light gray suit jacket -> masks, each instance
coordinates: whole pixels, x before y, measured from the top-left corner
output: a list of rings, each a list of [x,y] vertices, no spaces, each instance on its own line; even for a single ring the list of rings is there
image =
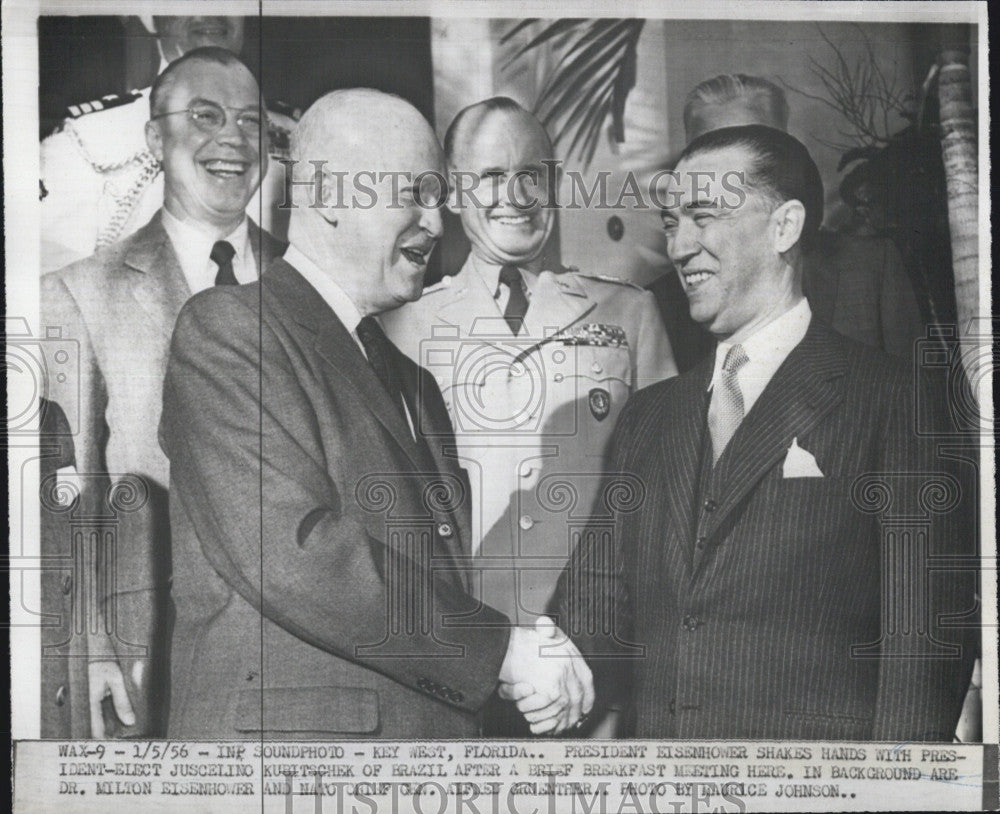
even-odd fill
[[[112,544],[90,553],[97,557],[98,595],[85,599],[90,660],[115,659],[121,664],[138,723],[121,734],[162,735],[166,700],[164,657],[167,638],[169,568],[168,461],[156,443],[170,335],[181,307],[191,293],[158,212],[148,224],[126,239],[41,279],[42,330],[72,341],[74,357],[68,376],[52,376],[47,383],[48,398],[63,407],[74,433],[77,469],[82,478],[83,506],[105,529]],[[283,253],[284,245],[250,222],[249,237],[257,258],[262,264]],[[50,369],[63,370],[67,366],[52,358]]]

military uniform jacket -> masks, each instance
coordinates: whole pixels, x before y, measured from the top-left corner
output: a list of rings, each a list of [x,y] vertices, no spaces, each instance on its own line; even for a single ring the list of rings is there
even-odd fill
[[[122,95],[111,95],[87,104],[71,106],[60,130],[44,139],[41,145],[40,217],[41,273],[50,272],[91,255],[94,251],[127,237],[149,221],[163,204],[163,177],[159,163],[146,146],[145,125],[149,118],[149,88]],[[277,161],[288,156],[288,139],[296,121],[280,113],[268,111],[270,166],[246,212],[269,233],[284,239],[287,227],[287,212],[278,207],[284,200],[284,169]]]
[[[585,275],[574,269],[542,270],[532,287],[523,331],[513,336],[471,254],[459,274],[426,291],[421,300],[382,316],[388,335],[404,352],[435,375],[454,425],[458,446],[451,450],[470,475],[473,503],[473,539],[476,546],[477,589],[485,602],[523,623],[546,611],[559,573],[569,557],[574,537],[592,510],[604,511],[598,492],[608,440],[623,406],[634,390],[676,374],[670,344],[651,295],[617,279]]]

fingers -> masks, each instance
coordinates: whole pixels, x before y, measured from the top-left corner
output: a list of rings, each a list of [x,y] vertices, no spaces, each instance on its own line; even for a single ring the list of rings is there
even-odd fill
[[[88,667],[88,678],[91,736],[96,739],[104,739],[107,735],[104,724],[102,705],[104,698],[111,696],[116,716],[127,726],[135,725],[135,715],[128,696],[121,670],[116,662],[92,662]]]
[[[121,672],[116,667],[108,682],[110,688],[114,710],[118,718],[127,726],[131,726],[135,724],[135,717],[133,709],[129,699]]]
[[[99,692],[95,692],[95,688],[93,684],[90,685],[90,708],[91,738],[100,740],[105,738],[105,734],[102,711],[102,705],[103,696]]]
[[[500,683],[498,690],[498,695],[505,700],[517,702],[535,693],[534,686],[526,682],[521,682],[516,684]]]

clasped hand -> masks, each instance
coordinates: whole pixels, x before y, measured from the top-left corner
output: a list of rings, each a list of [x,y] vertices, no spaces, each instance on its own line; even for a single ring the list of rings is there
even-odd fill
[[[538,619],[534,628],[516,628],[512,630],[507,652],[500,674],[500,697],[514,702],[527,721],[533,734],[557,734],[578,725],[592,709],[594,702],[593,678],[590,670],[576,646],[548,617],[543,616]]]

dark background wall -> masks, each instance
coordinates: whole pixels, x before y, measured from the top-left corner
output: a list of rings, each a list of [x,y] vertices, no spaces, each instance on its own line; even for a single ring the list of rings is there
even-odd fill
[[[378,18],[326,17],[314,18],[252,17],[247,19],[242,56],[257,76],[266,99],[304,109],[325,92],[339,88],[365,86],[395,93],[411,101],[433,123],[434,110],[429,18]],[[135,19],[112,16],[56,17],[39,17],[39,68],[40,137],[49,134],[64,117],[68,105],[151,84],[159,64],[155,40]]]

